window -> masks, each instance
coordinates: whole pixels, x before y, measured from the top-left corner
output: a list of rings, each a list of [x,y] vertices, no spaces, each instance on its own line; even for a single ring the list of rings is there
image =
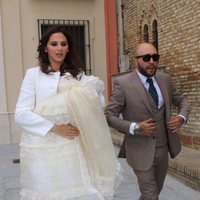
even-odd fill
[[[40,40],[42,36],[48,28],[54,25],[59,25],[64,27],[70,35],[75,45],[75,49],[81,61],[85,67],[85,69],[84,69],[86,74],[89,75],[91,74],[91,63],[90,46],[90,42],[89,25],[89,21],[87,20],[64,20],[46,19],[38,19],[38,30],[39,38]]]
[[[145,24],[143,30],[143,36],[144,42],[149,42],[149,37],[148,30],[148,26],[149,25]]]
[[[154,20],[152,26],[152,32],[153,40],[153,44],[158,51],[158,33],[157,24],[157,20]]]

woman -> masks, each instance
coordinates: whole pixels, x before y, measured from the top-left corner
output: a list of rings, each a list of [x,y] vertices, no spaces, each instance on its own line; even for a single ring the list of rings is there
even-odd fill
[[[39,54],[38,58],[40,66],[28,69],[22,84],[18,101],[16,107],[15,118],[16,122],[20,124],[23,129],[20,145],[21,179],[21,200],[65,200],[69,199],[86,200],[98,200],[111,199],[114,193],[114,188],[116,176],[119,168],[116,164],[113,147],[110,136],[108,127],[101,107],[104,106],[104,99],[102,93],[104,88],[103,82],[93,76],[86,76],[83,71],[81,65],[75,55],[72,42],[70,38],[62,27],[56,26],[47,31],[41,40],[38,48]]]

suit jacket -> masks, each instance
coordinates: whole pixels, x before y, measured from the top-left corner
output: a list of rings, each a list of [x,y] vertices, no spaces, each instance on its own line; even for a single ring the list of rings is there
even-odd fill
[[[47,75],[41,72],[40,67],[35,67],[27,70],[23,81],[22,84],[19,96],[16,107],[15,114],[15,121],[19,124],[20,124],[22,128],[29,132],[33,133],[40,136],[45,136],[48,132],[53,126],[53,122],[50,121],[44,118],[33,112],[32,112],[34,109],[37,103],[39,103],[51,96],[55,95],[56,94],[59,81],[60,77],[60,72],[56,72],[51,75]]]
[[[129,129],[132,122],[140,122],[149,118],[154,118],[152,110],[148,100],[148,97],[144,87],[135,69],[134,71],[128,74],[118,77],[114,78],[113,85],[113,92],[110,100],[106,108],[105,112],[106,116],[109,126],[114,128],[121,132],[125,133],[125,143],[126,155],[129,165],[135,169],[142,170],[146,170],[150,168],[152,164],[154,157],[155,150],[156,140],[151,137],[143,136],[141,135],[133,136],[129,134]],[[171,114],[170,112],[172,103],[179,108],[179,114],[183,116],[187,119],[189,111],[189,104],[187,100],[180,94],[176,90],[172,83],[171,77],[167,74],[162,72],[156,72],[155,78],[159,86],[163,96],[165,105],[165,117],[166,123],[170,118]],[[167,130],[168,143],[168,147],[170,155],[173,158],[180,152],[181,148],[180,139],[179,141],[178,135],[173,133],[169,130]],[[122,118],[118,116],[122,113]]]

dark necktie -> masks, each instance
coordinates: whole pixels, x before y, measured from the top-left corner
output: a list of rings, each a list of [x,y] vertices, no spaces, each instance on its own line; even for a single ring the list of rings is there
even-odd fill
[[[153,80],[151,78],[147,78],[147,80],[146,80],[149,84],[149,89],[148,90],[149,92],[156,104],[158,107],[158,94],[155,87],[154,88]]]

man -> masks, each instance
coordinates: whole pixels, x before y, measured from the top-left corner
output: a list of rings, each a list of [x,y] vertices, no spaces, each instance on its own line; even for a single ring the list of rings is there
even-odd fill
[[[154,46],[148,43],[141,43],[136,47],[135,54],[135,59],[136,69],[130,73],[114,79],[113,86],[113,93],[105,111],[106,117],[109,125],[121,132],[125,133],[125,141],[124,146],[122,144],[122,152],[125,149],[126,156],[128,164],[132,167],[137,177],[141,195],[140,200],[158,200],[159,193],[162,189],[168,166],[168,151],[173,159],[180,151],[181,147],[177,133],[181,127],[187,120],[189,112],[189,103],[182,95],[177,92],[172,83],[171,77],[167,74],[162,72],[157,72],[157,67],[159,60],[159,56]],[[178,107],[179,113],[175,116],[171,116],[170,109],[172,104]],[[123,117],[119,117],[121,113]]]

